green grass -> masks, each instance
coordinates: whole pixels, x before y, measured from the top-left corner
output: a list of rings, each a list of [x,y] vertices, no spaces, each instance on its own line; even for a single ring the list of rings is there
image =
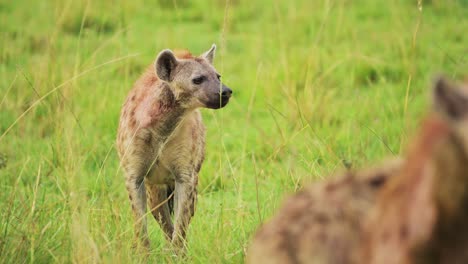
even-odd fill
[[[132,216],[114,145],[121,104],[133,83],[162,48],[187,48],[198,54],[208,49],[213,42],[219,44],[215,65],[222,74],[224,82],[234,90],[234,98],[226,108],[217,111],[202,110],[207,129],[207,155],[200,177],[198,207],[189,230],[188,259],[178,259],[165,250],[165,242],[157,224],[148,215],[152,249],[148,260],[159,263],[242,263],[250,239],[257,227],[279,207],[284,196],[311,182],[320,180],[348,166],[359,167],[401,152],[407,144],[428,103],[430,80],[434,73],[443,72],[451,77],[464,77],[468,64],[468,2],[464,0],[394,0],[249,1],[245,0],[212,1],[160,0],[153,4],[133,0],[113,1],[4,1],[0,2],[0,209],[0,260],[4,263],[135,263],[149,261],[132,251]]]

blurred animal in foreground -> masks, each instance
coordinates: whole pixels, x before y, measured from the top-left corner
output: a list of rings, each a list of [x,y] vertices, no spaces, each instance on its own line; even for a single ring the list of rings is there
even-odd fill
[[[247,263],[422,263],[468,263],[468,189],[468,87],[455,85],[440,77],[435,83],[433,90],[433,105],[419,132],[412,143],[404,160],[388,162],[375,169],[349,173],[337,179],[307,187],[287,200],[283,207],[274,218],[259,229],[247,253]]]
[[[310,185],[288,199],[275,217],[258,231],[248,252],[247,263],[339,263],[349,263],[351,259],[359,259],[357,255],[362,233],[363,219],[374,205],[378,191],[384,186],[391,176],[399,172],[403,162],[397,158],[377,167],[366,170],[346,173],[327,182]]]
[[[212,65],[216,48],[214,44],[211,49],[198,58],[185,51],[175,55],[171,50],[164,50],[158,55],[155,65],[149,68],[137,81],[128,96],[122,108],[117,138],[117,147],[122,167],[125,173],[127,188],[135,220],[135,232],[140,245],[149,246],[146,217],[147,207],[147,199],[154,218],[158,221],[166,236],[178,250],[185,245],[185,237],[190,220],[194,213],[197,191],[198,175],[204,159],[205,145],[205,130],[198,107],[217,109],[224,107],[229,101],[232,91],[221,82],[219,74]],[[172,213],[176,215],[172,224]]]
[[[436,81],[433,93],[433,107],[432,112],[426,119],[407,156],[407,161],[400,174],[389,182],[377,200],[376,210],[372,211],[366,224],[364,238],[362,244],[362,258],[370,263],[468,263],[468,86],[457,86],[444,79],[440,79]]]

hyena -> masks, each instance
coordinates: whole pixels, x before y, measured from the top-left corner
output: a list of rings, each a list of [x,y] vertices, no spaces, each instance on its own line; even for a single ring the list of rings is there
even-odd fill
[[[438,79],[435,83],[433,91],[433,105],[405,158],[392,164],[388,163],[379,168],[365,172],[352,173],[343,177],[308,187],[291,197],[273,219],[258,231],[247,255],[247,263],[370,263],[374,264],[399,263],[468,263],[468,178],[468,86],[459,87],[443,79]]]
[[[327,182],[309,185],[288,199],[276,215],[259,229],[247,253],[247,263],[254,264],[264,264],[329,263],[350,263],[350,259],[358,259],[357,250],[361,235],[362,220],[373,205],[377,194],[390,178],[400,170],[403,161],[397,157],[377,167],[358,171],[351,171],[335,177]]]
[[[175,54],[170,50],[164,50],[158,55],[154,66],[150,66],[142,76],[135,83],[122,108],[117,136],[117,145],[121,166],[124,170],[127,190],[135,220],[135,232],[138,243],[149,247],[146,216],[148,202],[151,213],[159,224],[167,237],[177,249],[184,246],[187,229],[194,212],[197,193],[198,174],[204,161],[205,143],[205,130],[199,108],[219,109],[225,106],[229,101],[232,91],[221,82],[221,76],[212,65],[215,54],[216,47],[214,43],[210,50],[199,56],[193,56],[187,51]],[[171,218],[174,214],[174,224]]]
[[[377,200],[376,210],[370,214],[365,229],[362,250],[362,263],[448,263],[468,263],[468,85],[460,85],[454,84],[440,77],[435,83],[433,94],[433,103],[432,112],[425,120],[421,130],[408,153],[407,161],[401,173],[390,181]]]

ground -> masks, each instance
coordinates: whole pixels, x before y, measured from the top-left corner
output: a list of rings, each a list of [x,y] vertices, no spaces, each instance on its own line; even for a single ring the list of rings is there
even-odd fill
[[[166,250],[163,234],[151,218],[149,229],[152,245],[149,260],[169,263],[243,263],[246,248],[257,227],[274,213],[286,195],[309,183],[322,180],[328,176],[347,167],[361,167],[402,151],[419,123],[429,99],[429,85],[434,74],[443,73],[450,77],[463,78],[467,77],[468,5],[467,0],[388,0],[255,1],[239,0],[216,1],[160,0],[150,4],[145,1],[0,1],[0,209],[0,258],[2,263],[68,263],[140,263],[148,260],[132,252],[132,215],[114,145],[120,108],[134,81],[164,48],[186,48],[197,54],[209,49],[212,43],[219,45],[215,65],[222,75],[223,82],[235,91],[232,100],[223,110],[202,110],[207,129],[207,156],[201,171],[197,211],[190,227],[187,259],[176,258]]]

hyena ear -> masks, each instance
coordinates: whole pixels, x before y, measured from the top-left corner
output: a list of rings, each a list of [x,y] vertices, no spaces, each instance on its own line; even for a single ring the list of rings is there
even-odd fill
[[[178,63],[178,61],[172,51],[168,49],[166,49],[159,53],[159,54],[156,60],[155,67],[158,78],[164,81],[168,82],[172,81],[173,77],[173,72]]]
[[[435,110],[450,118],[451,119],[456,120],[460,119],[464,117],[468,114],[468,95],[464,94],[461,88],[449,81],[443,77],[437,77],[434,82],[433,95],[433,102]]]
[[[214,56],[215,56],[216,46],[215,44],[212,44],[211,48],[207,51],[204,53],[203,53],[202,57],[203,57],[211,64],[213,64]]]

